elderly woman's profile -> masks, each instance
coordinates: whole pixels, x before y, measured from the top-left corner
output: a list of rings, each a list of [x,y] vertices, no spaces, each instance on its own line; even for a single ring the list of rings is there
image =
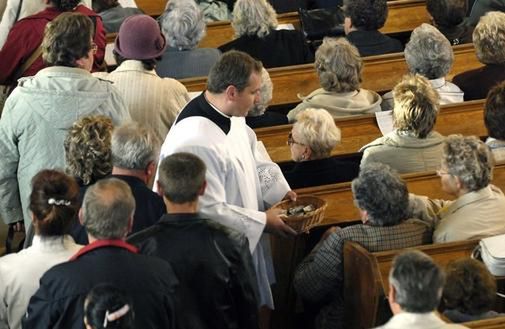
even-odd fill
[[[360,88],[361,78],[361,73],[363,64],[357,49],[344,38],[325,38],[322,44],[316,52],[315,68],[320,82],[321,88],[315,90],[306,97],[301,97],[302,102],[287,114],[290,122],[294,121],[297,114],[302,111],[308,108],[321,108],[326,110],[334,117],[350,116],[354,115],[370,113],[380,111],[381,98],[376,92]]]

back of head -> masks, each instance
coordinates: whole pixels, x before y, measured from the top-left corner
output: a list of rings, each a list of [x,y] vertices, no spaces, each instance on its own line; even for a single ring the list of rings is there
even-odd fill
[[[341,141],[341,134],[340,130],[336,125],[333,117],[326,110],[322,109],[309,108],[299,113],[296,117],[296,121],[294,124],[293,129],[297,130],[299,136],[300,142],[310,147],[312,152],[311,159],[319,159],[329,157],[333,148]]]
[[[489,12],[480,18],[479,22],[475,28],[473,34],[473,42],[475,47],[476,55],[480,62],[487,64],[505,64],[505,13],[501,12]]]
[[[166,10],[159,19],[163,33],[165,36],[170,47],[176,48],[180,50],[184,50],[196,48],[198,44],[205,35],[206,27],[202,12],[194,0],[172,0],[167,3]]]
[[[152,162],[157,162],[161,145],[161,141],[153,131],[135,122],[130,122],[121,125],[113,130],[111,143],[112,157],[112,165],[119,168],[135,170],[144,170]]]
[[[491,137],[500,140],[505,140],[505,82],[502,82],[494,87],[488,94],[487,97],[484,112],[484,121],[487,128],[488,134]]]
[[[410,40],[406,45],[404,55],[408,66],[411,73],[415,74],[417,73],[431,80],[445,77],[451,69],[454,58],[453,50],[449,41],[438,29],[428,24],[423,24],[412,31]]]
[[[403,77],[402,81],[395,86],[393,90],[394,105],[393,114],[395,128],[401,131],[407,131],[419,138],[425,138],[432,130],[435,124],[439,108],[439,95],[433,88],[427,79],[419,75],[408,75]]]
[[[134,15],[126,18],[121,25],[115,41],[114,52],[120,61],[129,59],[138,60],[153,60],[160,57],[164,53],[166,46],[166,41],[164,36],[161,32],[159,25],[153,18],[147,15]]]
[[[84,185],[88,185],[93,182],[110,174],[112,170],[111,153],[111,137],[113,126],[112,121],[108,116],[87,116],[80,119],[75,122],[68,132],[64,142],[66,165],[65,169],[68,174],[81,179]]]
[[[92,3],[92,8],[96,13],[100,13],[106,10],[119,6],[119,4],[118,0],[93,0]]]
[[[489,271],[484,264],[474,259],[467,258],[453,261],[447,265],[446,270],[447,281],[444,287],[443,294],[443,298],[446,308],[458,310],[462,313],[472,315],[479,315],[492,309],[495,301],[497,287],[495,278]]]
[[[386,21],[388,13],[387,0],[344,0],[344,12],[345,16],[350,18],[354,27],[360,30],[377,30],[383,27]]]
[[[355,91],[360,89],[362,64],[362,60],[356,47],[349,43],[348,39],[342,38],[324,38],[323,42],[316,52],[315,59],[315,65],[319,78],[321,86],[327,91],[337,92],[338,93]]]
[[[234,28],[236,37],[239,37],[245,35],[253,35],[262,38],[269,34],[271,30],[274,30],[278,24],[275,11],[267,0],[236,0],[233,11],[232,27]]]
[[[65,234],[72,221],[75,217],[79,208],[79,189],[77,183],[70,177],[61,172],[53,170],[42,170],[32,178],[32,191],[30,195],[30,201],[29,208],[34,217],[34,225],[36,234],[43,236],[60,236]]]
[[[466,0],[426,0],[426,6],[429,13],[432,16],[434,21],[437,26],[450,28],[462,23],[466,15]]]
[[[232,85],[236,87],[238,91],[242,91],[249,85],[249,81],[251,74],[256,73],[261,75],[262,63],[254,59],[249,55],[243,52],[231,50],[225,53],[221,57],[213,66],[210,71],[207,81],[207,90],[212,93],[216,94],[223,93],[228,87]]]
[[[378,163],[370,163],[360,169],[359,176],[353,180],[351,185],[354,199],[358,207],[363,210],[367,211],[370,224],[377,226],[389,226],[398,224],[407,219],[409,215],[408,207],[409,203],[409,199],[407,187],[404,181],[399,177],[398,173],[387,165]]]
[[[466,189],[470,191],[476,191],[488,186],[492,178],[493,158],[488,146],[476,137],[472,136],[451,135],[446,138],[444,145],[443,163],[447,168],[447,172],[452,175],[458,177]]]
[[[80,13],[63,13],[47,24],[44,31],[44,37],[42,43],[42,58],[48,66],[57,66],[77,67],[77,60],[88,56],[92,47],[92,41],[94,27],[90,18]]]
[[[82,221],[88,233],[93,237],[100,240],[107,239],[121,239],[125,237],[128,232],[128,224],[131,217],[132,219],[135,209],[135,201],[130,188],[127,183],[115,178],[109,178],[100,180],[88,188],[85,194],[82,207],[83,216]]]
[[[85,323],[95,329],[115,328],[126,329],[134,329],[134,311],[132,308],[132,303],[131,298],[127,297],[125,293],[113,285],[108,283],[104,283],[94,287],[88,294],[86,297],[84,305],[84,311]]]
[[[399,304],[403,311],[414,313],[426,313],[434,311],[438,307],[445,279],[442,269],[428,256],[420,251],[413,250],[407,251],[395,257],[389,276],[389,282],[394,288],[396,293],[395,298],[396,303]]]
[[[273,84],[271,80],[270,76],[267,70],[263,67],[261,71],[261,78],[260,97],[259,102],[255,103],[253,108],[248,112],[248,116],[259,116],[263,114],[266,110],[273,96]]]
[[[78,4],[82,1],[78,0],[50,0],[50,3],[59,11],[72,11],[76,6],[77,8]]]
[[[159,176],[158,181],[159,185],[163,191],[164,195],[169,201],[177,204],[181,204],[196,201],[200,191],[205,181],[206,166],[204,162],[198,157],[190,153],[175,153],[163,159],[159,167]]]

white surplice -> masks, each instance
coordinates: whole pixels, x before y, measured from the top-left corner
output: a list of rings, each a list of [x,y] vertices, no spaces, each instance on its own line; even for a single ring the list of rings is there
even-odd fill
[[[263,233],[266,221],[265,209],[282,199],[290,189],[278,166],[260,154],[257,150],[257,142],[255,132],[247,126],[243,117],[230,117],[231,125],[230,130],[227,134],[217,125],[209,119],[199,116],[194,116],[183,119],[174,125],[167,136],[161,150],[160,161],[165,157],[176,152],[188,152],[199,156],[205,163],[207,167],[206,179],[207,187],[205,194],[200,199],[200,211],[202,215],[243,233],[248,237],[253,259],[257,273],[261,305],[266,305],[273,308],[273,301],[269,285],[274,282],[273,267],[268,238]]]

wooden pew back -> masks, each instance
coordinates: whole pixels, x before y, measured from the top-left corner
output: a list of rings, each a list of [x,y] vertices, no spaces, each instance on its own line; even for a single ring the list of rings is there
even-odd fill
[[[157,17],[161,15],[164,11],[165,7],[167,3],[167,0],[136,0],[137,5],[145,14],[153,17]]]
[[[469,328],[474,329],[501,329],[505,328],[505,317],[498,317],[500,318],[488,319],[484,320],[474,321],[463,323],[463,325]]]

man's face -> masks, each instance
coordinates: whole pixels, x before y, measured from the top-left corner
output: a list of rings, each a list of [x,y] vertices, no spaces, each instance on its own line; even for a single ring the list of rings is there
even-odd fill
[[[235,100],[235,104],[233,116],[238,116],[245,117],[251,108],[258,102],[260,97],[261,77],[257,72],[253,72],[250,77],[248,86],[243,90],[238,92],[237,96]]]

